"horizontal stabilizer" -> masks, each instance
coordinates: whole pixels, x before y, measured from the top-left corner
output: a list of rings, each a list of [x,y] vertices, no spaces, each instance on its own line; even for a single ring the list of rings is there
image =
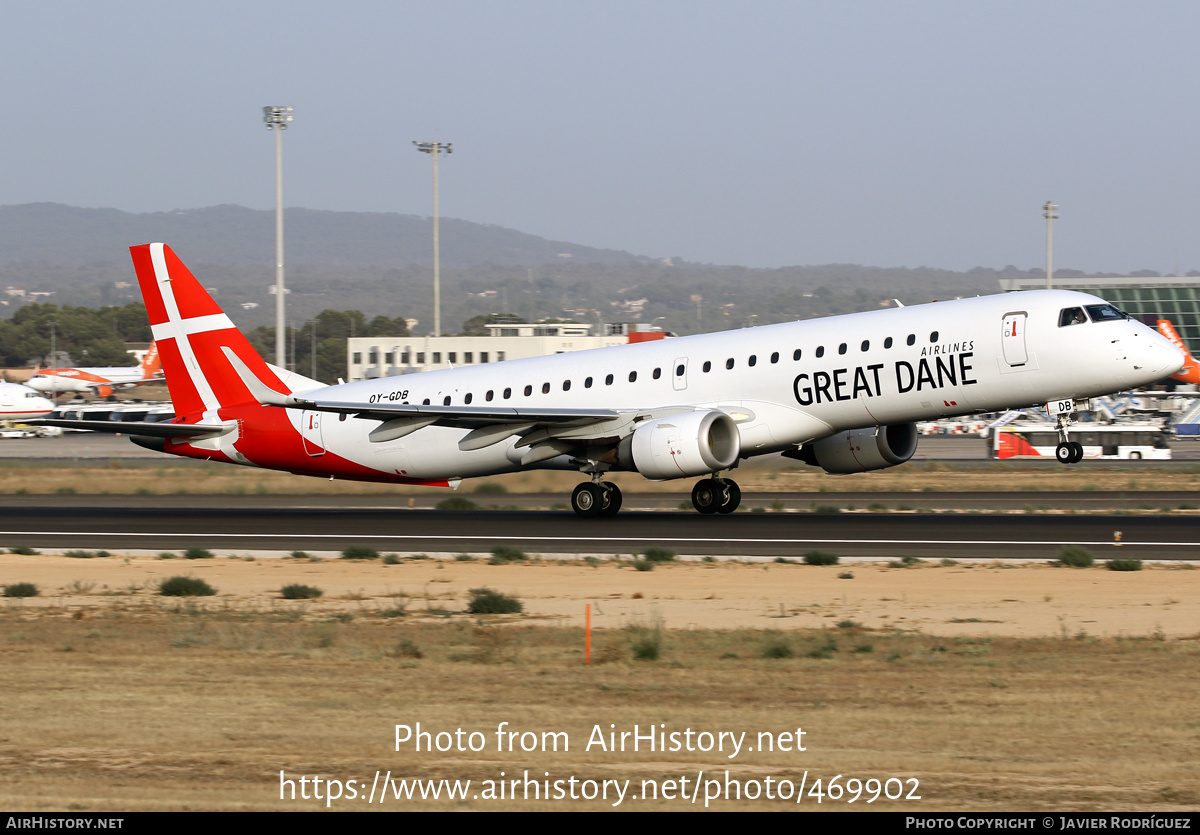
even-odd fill
[[[236,423],[225,424],[180,424],[164,422],[118,421],[92,420],[75,420],[51,418],[22,421],[29,425],[40,425],[87,431],[170,438],[191,438],[224,434],[236,427]]]

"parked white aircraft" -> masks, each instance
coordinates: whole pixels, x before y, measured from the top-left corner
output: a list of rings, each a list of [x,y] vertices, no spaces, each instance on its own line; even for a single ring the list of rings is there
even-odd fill
[[[733,511],[741,491],[724,473],[750,457],[778,452],[839,474],[903,464],[916,451],[916,421],[1054,402],[1060,436],[1059,459],[1068,463],[1082,458],[1082,448],[1067,437],[1073,401],[1156,382],[1183,367],[1183,354],[1156,332],[1094,296],[1068,291],[1031,291],[878,311],[328,386],[266,364],[169,247],[157,242],[130,249],[178,418],[170,423],[89,424],[90,428],[133,434],[136,442],[173,454],[343,479],[457,486],[461,479],[536,468],[574,469],[591,478],[575,488],[571,504],[580,516],[614,515],[621,506],[621,493],[602,477],[609,471],[636,471],[651,479],[702,477],[692,490],[693,505],[702,513]]]
[[[101,397],[107,397],[117,390],[155,382],[161,382],[163,378],[156,344],[152,343],[141,363],[135,366],[119,367],[89,367],[40,369],[28,382],[29,387],[53,397],[63,393],[91,393]]]
[[[37,418],[49,414],[54,408],[54,403],[48,399],[43,397],[36,391],[23,385],[4,382],[0,382],[0,421],[10,421]]]

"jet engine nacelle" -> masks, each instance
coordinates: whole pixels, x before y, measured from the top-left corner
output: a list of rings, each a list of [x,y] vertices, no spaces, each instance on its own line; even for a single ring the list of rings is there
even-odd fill
[[[840,474],[856,473],[890,467],[906,462],[916,451],[918,433],[915,423],[896,424],[846,431],[805,446],[800,452],[799,458],[809,464],[823,468],[827,473]]]
[[[634,470],[651,479],[668,479],[704,475],[732,467],[737,461],[740,451],[740,437],[736,424],[729,415],[720,410],[688,412],[642,422],[633,433],[622,440],[618,448],[617,459],[622,468]]]

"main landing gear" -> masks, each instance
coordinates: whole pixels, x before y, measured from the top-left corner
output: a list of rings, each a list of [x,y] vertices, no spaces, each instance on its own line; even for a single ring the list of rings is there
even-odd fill
[[[610,517],[615,515],[620,509],[622,505],[622,495],[617,485],[611,482],[598,481],[580,483],[573,492],[571,500],[572,507],[576,514],[582,517]]]
[[[610,517],[616,515],[622,505],[622,494],[615,483],[599,480],[599,474],[593,476],[593,481],[581,483],[574,489],[571,499],[572,508],[578,516],[587,518],[598,517]],[[737,509],[741,500],[741,491],[737,483],[730,479],[714,477],[698,481],[692,491],[692,503],[696,510],[703,514],[721,513],[728,514]]]
[[[741,493],[739,486],[733,480],[714,477],[698,481],[692,491],[692,503],[696,510],[703,514],[721,513],[725,514],[732,513],[740,505]]]

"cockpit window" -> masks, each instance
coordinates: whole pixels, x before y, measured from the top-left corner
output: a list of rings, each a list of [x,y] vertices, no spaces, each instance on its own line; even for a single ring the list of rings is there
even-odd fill
[[[1064,309],[1060,312],[1059,327],[1065,327],[1073,325],[1087,323],[1088,319],[1082,307],[1073,307]]]
[[[1088,305],[1086,309],[1090,315],[1093,321],[1098,322],[1118,320],[1129,318],[1127,314],[1110,304],[1101,304],[1097,305]]]

